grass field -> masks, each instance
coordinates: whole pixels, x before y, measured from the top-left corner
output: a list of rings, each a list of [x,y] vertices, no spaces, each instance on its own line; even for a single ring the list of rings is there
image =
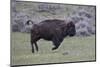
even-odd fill
[[[11,38],[11,65],[20,65],[35,64],[53,63],[68,62],[83,61],[91,61],[95,60],[95,36],[85,37],[66,37],[59,48],[57,50],[53,51],[51,50],[53,46],[51,41],[46,41],[41,39],[39,42],[38,40],[39,52],[35,52],[34,55],[31,51],[30,38],[30,34],[26,33],[21,33],[15,32],[17,33],[12,32],[11,35],[12,33]]]

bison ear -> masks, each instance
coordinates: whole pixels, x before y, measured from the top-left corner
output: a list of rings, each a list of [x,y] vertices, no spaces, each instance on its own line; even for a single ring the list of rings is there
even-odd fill
[[[70,27],[74,25],[73,21],[69,21],[71,22],[68,22],[67,26]]]
[[[28,20],[25,25],[32,25],[33,23],[33,21],[32,20]]]

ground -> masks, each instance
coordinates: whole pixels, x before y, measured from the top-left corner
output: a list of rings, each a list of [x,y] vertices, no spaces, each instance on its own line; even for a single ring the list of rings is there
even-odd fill
[[[94,61],[95,59],[95,37],[94,35],[86,37],[81,37],[83,36],[77,37],[78,36],[70,37],[66,37],[63,42],[62,42],[60,46],[57,50],[53,51],[51,50],[53,46],[51,41],[47,41],[42,39],[39,41],[38,40],[39,52],[35,52],[34,55],[31,51],[30,38],[30,34],[28,33],[22,33],[16,32],[12,32],[11,35],[11,65],[20,65],[35,64],[53,63],[68,62],[83,61]]]

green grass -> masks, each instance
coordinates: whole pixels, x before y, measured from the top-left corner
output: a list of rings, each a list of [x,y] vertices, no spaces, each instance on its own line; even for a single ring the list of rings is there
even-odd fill
[[[66,37],[59,48],[57,50],[53,51],[51,50],[53,46],[51,41],[46,41],[41,39],[39,42],[38,40],[39,52],[35,52],[34,55],[31,51],[30,38],[30,34],[26,33],[21,33],[15,32],[17,33],[12,32],[11,39],[11,61],[12,65],[20,65],[33,64],[37,64],[52,63],[67,62],[82,61],[91,61],[95,60],[95,36],[85,37]]]

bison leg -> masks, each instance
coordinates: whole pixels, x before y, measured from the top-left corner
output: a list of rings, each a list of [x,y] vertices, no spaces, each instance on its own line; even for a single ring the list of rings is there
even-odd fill
[[[54,50],[58,48],[59,47],[53,47],[52,50]]]
[[[60,45],[62,41],[63,40],[57,39],[59,38],[54,38],[53,41],[53,45],[56,46],[51,49],[53,50],[57,49]]]
[[[59,47],[60,43],[59,42],[57,43],[58,42],[53,42],[55,47],[52,48],[52,50],[55,50]]]
[[[37,51],[38,51],[38,46],[36,42],[34,43]]]
[[[34,47],[33,43],[35,42],[31,41],[32,53],[34,53]]]
[[[34,43],[37,51],[38,51],[38,47],[36,42],[33,42],[31,41],[32,53],[34,53],[34,47],[33,43]]]

